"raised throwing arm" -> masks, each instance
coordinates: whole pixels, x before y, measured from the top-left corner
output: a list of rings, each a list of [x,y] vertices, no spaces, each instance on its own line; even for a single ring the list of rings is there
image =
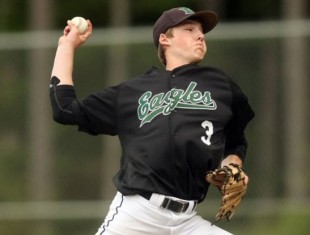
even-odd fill
[[[84,34],[80,34],[78,29],[69,19],[62,35],[59,39],[58,45],[54,61],[51,77],[57,77],[60,81],[59,85],[73,85],[73,76],[72,78],[74,58],[75,49],[81,46],[88,38],[92,32],[92,25],[90,21],[91,20],[87,20],[88,24],[88,29]]]

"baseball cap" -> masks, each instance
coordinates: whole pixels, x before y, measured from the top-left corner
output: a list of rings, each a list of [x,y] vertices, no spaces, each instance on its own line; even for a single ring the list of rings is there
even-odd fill
[[[162,14],[158,19],[154,25],[153,32],[153,39],[156,46],[158,49],[160,34],[165,33],[168,29],[181,23],[185,20],[188,19],[192,19],[196,20],[200,22],[202,26],[204,34],[212,30],[216,25],[218,21],[218,19],[217,14],[212,11],[207,10],[194,12],[194,11],[186,7],[176,7],[178,8],[173,8],[162,13]]]

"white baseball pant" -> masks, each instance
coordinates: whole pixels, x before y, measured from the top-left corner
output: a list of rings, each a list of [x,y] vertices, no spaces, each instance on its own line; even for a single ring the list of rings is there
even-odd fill
[[[195,210],[195,205],[193,201],[189,201],[190,205],[185,212],[177,213],[171,211],[167,209],[161,208],[161,205],[165,196],[157,194],[152,194],[150,201],[139,195],[124,196],[118,191],[110,206],[110,208],[104,222],[98,230],[97,235],[232,235],[232,234],[212,224],[208,221],[199,216]]]

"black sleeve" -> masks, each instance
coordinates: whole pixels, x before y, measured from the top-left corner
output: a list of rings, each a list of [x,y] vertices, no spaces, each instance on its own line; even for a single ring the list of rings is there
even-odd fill
[[[232,107],[233,117],[225,128],[226,133],[225,144],[225,157],[232,154],[237,155],[243,160],[245,159],[247,148],[247,143],[244,131],[246,127],[250,120],[254,117],[254,113],[248,102],[248,99],[241,90],[234,82],[230,81],[230,85],[232,93]]]
[[[117,133],[116,116],[117,88],[115,87],[108,88],[103,91],[91,95],[82,100],[78,100],[75,93],[74,87],[69,85],[56,85],[60,82],[56,76],[51,79],[50,92],[50,97],[53,114],[53,118],[56,122],[67,125],[76,125],[79,127],[79,131],[83,131],[93,135],[101,134],[116,135]]]

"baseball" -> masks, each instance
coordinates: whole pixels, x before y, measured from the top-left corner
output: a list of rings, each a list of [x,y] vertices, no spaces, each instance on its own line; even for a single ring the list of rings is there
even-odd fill
[[[82,17],[76,16],[78,17],[74,17],[71,21],[79,30],[80,34],[84,34],[87,31],[88,27],[88,22]]]

